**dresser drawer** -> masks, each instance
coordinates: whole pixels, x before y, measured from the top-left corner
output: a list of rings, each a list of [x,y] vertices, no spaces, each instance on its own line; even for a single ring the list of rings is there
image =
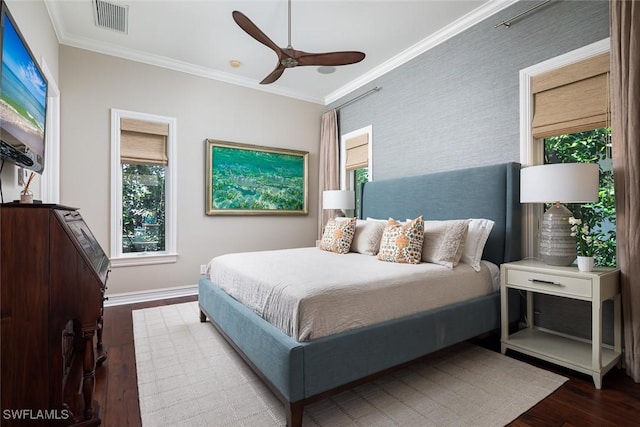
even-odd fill
[[[507,269],[505,278],[507,285],[513,285],[519,288],[535,290],[537,292],[578,297],[587,298],[592,298],[592,283],[591,279],[564,276],[526,271]]]

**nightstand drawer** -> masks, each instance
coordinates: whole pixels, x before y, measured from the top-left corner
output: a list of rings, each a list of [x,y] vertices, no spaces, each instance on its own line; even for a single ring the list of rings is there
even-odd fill
[[[592,298],[592,283],[590,279],[563,276],[526,271],[508,269],[506,273],[507,274],[506,281],[507,285],[514,285],[523,288],[528,288],[540,292],[544,292],[588,298]]]

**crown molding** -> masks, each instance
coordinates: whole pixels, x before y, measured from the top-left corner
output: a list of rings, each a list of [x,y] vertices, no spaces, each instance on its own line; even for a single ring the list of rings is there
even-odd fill
[[[124,49],[121,47],[77,37],[66,37],[59,42],[64,45],[142,63],[218,81],[284,96],[324,105],[323,99],[314,98],[300,92],[288,90],[275,86],[269,86],[261,85],[254,80],[207,68],[157,55],[150,54],[132,49]]]
[[[468,29],[474,25],[506,8],[520,0],[489,0],[487,3],[477,8],[435,33],[383,63],[379,66],[366,73],[325,97],[324,104],[328,105],[336,101],[420,55]]]
[[[68,35],[53,0],[43,0],[50,17],[57,37],[60,44],[65,45],[164,68],[252,89],[293,98],[326,106],[349,94],[376,79],[462,32],[483,20],[521,0],[491,0],[460,18],[449,25],[345,85],[321,99],[316,98],[300,92],[283,89],[277,86],[262,85],[251,79],[245,78],[157,55],[103,43],[98,43],[92,40]]]
[[[53,0],[45,0],[44,2],[53,25],[59,43],[63,45],[77,48],[159,67],[231,84],[319,104],[324,105],[324,99],[312,97],[300,92],[283,89],[277,86],[269,86],[261,85],[253,80],[199,66],[185,62],[174,60],[163,56],[150,54],[132,49],[123,49],[122,47],[74,36],[68,35],[63,21]]]

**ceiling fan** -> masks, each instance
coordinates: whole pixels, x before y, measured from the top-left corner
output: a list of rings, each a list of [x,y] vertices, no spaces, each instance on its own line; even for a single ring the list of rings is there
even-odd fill
[[[248,34],[259,42],[272,49],[278,55],[278,62],[276,68],[266,77],[259,83],[263,84],[269,84],[275,82],[283,73],[285,69],[300,66],[335,66],[352,64],[362,61],[365,57],[365,53],[354,51],[347,51],[320,53],[310,53],[293,49],[291,42],[291,0],[288,1],[288,44],[286,48],[282,48],[278,46],[255,25],[249,18],[239,11],[232,11],[233,20]]]

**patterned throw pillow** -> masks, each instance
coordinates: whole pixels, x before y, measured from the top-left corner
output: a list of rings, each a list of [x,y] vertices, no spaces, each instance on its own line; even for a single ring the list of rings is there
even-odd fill
[[[424,225],[425,236],[422,252],[422,260],[426,262],[442,265],[451,269],[458,264],[462,256],[466,237],[468,229],[469,220],[445,220],[441,221],[426,221]]]
[[[319,247],[322,250],[343,254],[345,254],[349,252],[355,232],[356,222],[356,218],[354,217],[347,220],[339,221],[332,219],[326,224]]]
[[[392,218],[389,219],[382,236],[378,258],[380,260],[390,262],[417,264],[421,262],[421,255],[424,236],[424,225],[423,216],[402,224]]]

